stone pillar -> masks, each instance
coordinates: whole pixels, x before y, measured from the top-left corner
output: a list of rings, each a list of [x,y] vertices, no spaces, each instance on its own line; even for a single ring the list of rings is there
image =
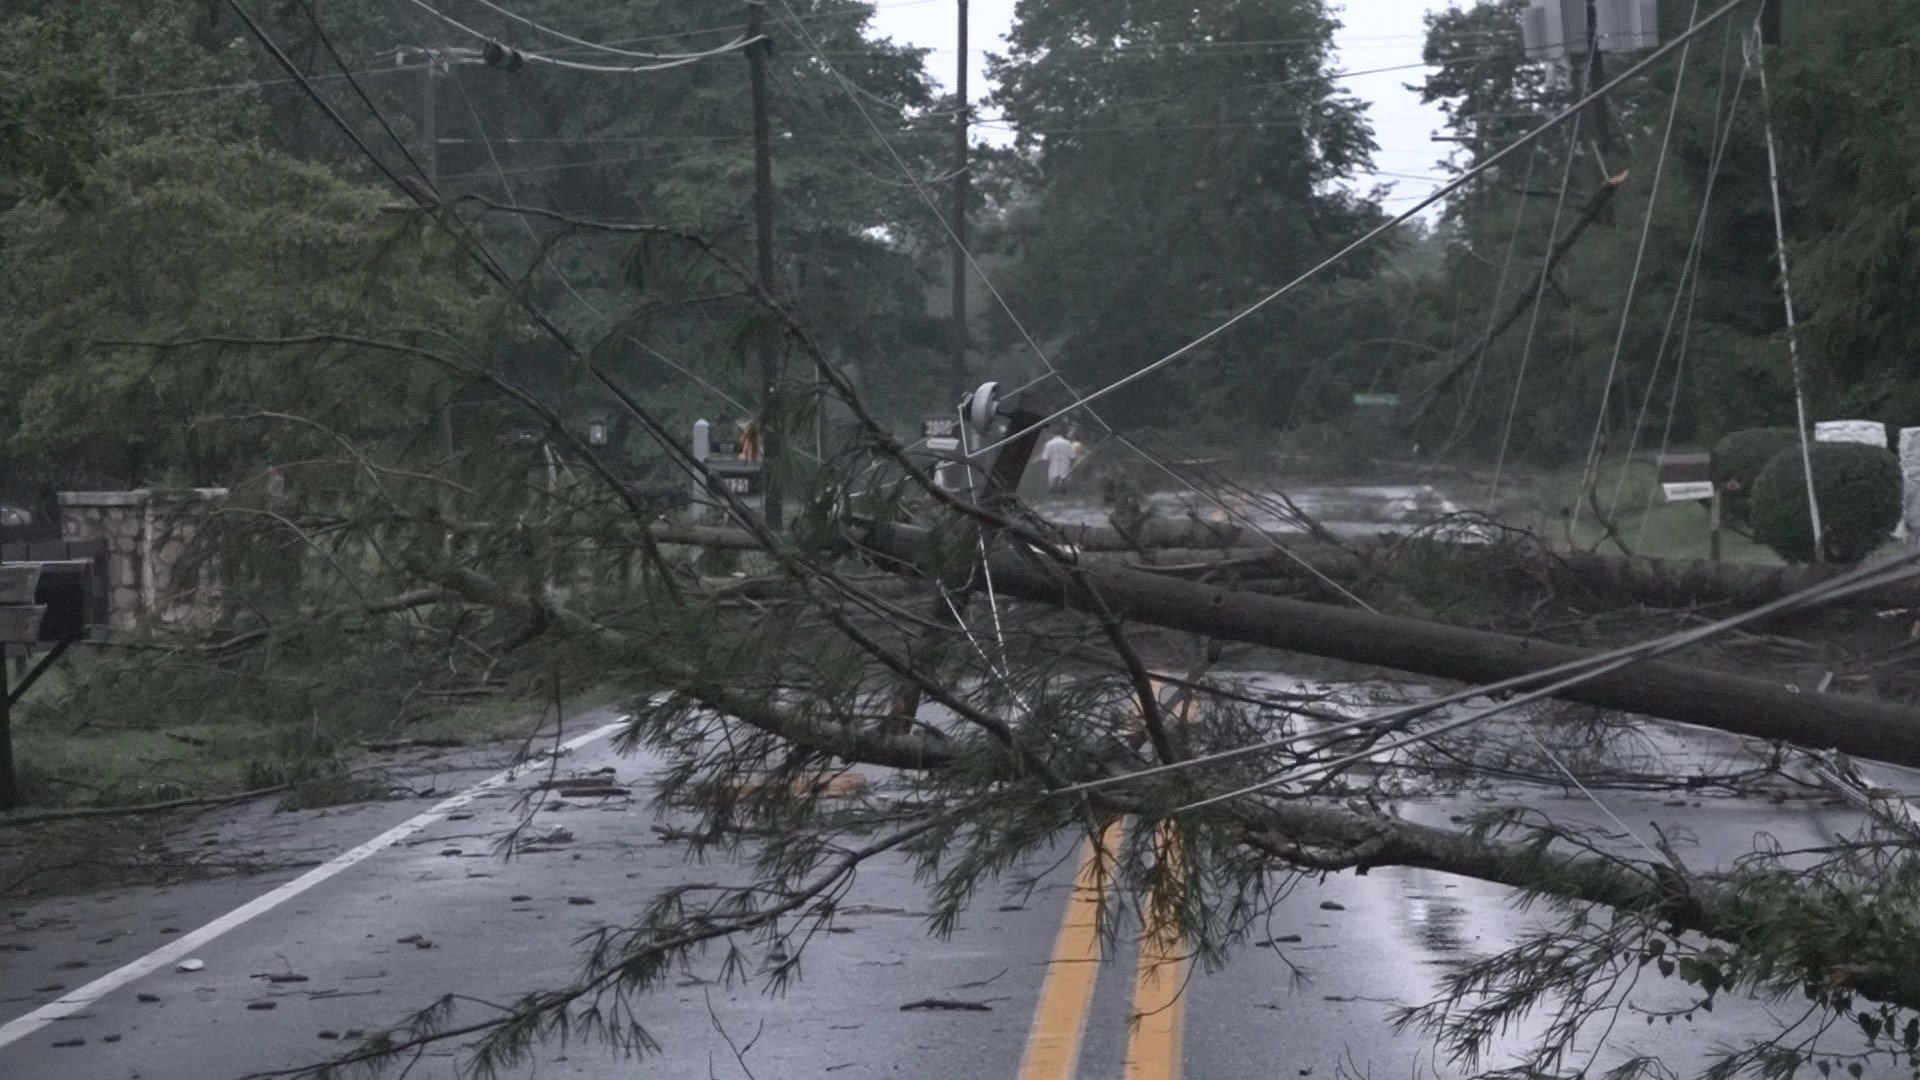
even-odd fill
[[[135,631],[141,624],[146,610],[145,549],[146,505],[151,492],[141,489],[115,492],[60,492],[58,498],[61,510],[62,539],[72,542],[100,539],[107,543],[108,608],[110,629],[116,632]]]
[[[1906,427],[1900,431],[1899,454],[1904,479],[1902,537],[1910,543],[1920,537],[1920,427]]]
[[[697,419],[693,425],[692,434],[691,453],[696,461],[704,463],[711,456],[711,425],[706,419]],[[696,476],[690,480],[691,486],[690,515],[695,522],[707,520],[710,496],[702,478]]]
[[[219,582],[207,573],[188,574],[181,564],[197,531],[196,519],[208,502],[225,498],[227,489],[199,489],[178,493],[157,493],[147,488],[128,491],[59,493],[63,540],[72,541],[103,539],[108,545],[109,627],[118,632],[135,631],[146,625],[202,622],[218,616]]]

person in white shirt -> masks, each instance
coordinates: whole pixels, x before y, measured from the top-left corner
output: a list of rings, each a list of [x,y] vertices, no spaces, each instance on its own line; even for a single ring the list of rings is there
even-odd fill
[[[1040,454],[1047,467],[1047,479],[1049,492],[1057,492],[1063,486],[1073,463],[1072,443],[1063,434],[1057,433],[1044,444]]]

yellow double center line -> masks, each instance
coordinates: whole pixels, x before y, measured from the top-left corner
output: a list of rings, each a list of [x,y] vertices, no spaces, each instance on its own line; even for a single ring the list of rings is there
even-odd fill
[[[1110,883],[1110,862],[1123,838],[1123,824],[1117,820],[1108,826],[1098,842],[1085,845],[1027,1044],[1019,1080],[1076,1080],[1081,1044],[1103,955],[1097,920]],[[1183,1014],[1187,965],[1185,944],[1177,926],[1167,920],[1160,896],[1148,898],[1133,997],[1133,1016],[1126,1060],[1126,1080],[1178,1080],[1181,1073]],[[1168,823],[1155,834],[1155,855],[1167,865],[1166,878],[1177,883],[1181,877],[1177,832]]]
[[[1187,949],[1177,922],[1167,920],[1167,907],[1177,904],[1177,897],[1150,894],[1146,905],[1134,995],[1135,1022],[1129,1040],[1126,1068],[1126,1080],[1178,1080],[1181,1072],[1184,993],[1187,976]],[[1171,822],[1163,822],[1156,832],[1154,848],[1166,888],[1185,889],[1178,831]]]
[[[1098,922],[1108,885],[1109,861],[1123,837],[1122,823],[1116,820],[1107,827],[1097,845],[1088,841],[1083,852],[1028,1041],[1019,1080],[1074,1080],[1082,1037],[1096,979],[1103,958]]]
[[[1123,839],[1122,821],[1108,824],[1097,844],[1089,841],[1083,851],[1023,1060],[1019,1080],[1076,1080],[1079,1054],[1097,976],[1103,959],[1097,920],[1108,891],[1110,863]],[[1178,831],[1169,821],[1155,830],[1154,851],[1160,881],[1145,903],[1126,1064],[1126,1080],[1178,1080],[1181,1074],[1184,991],[1187,978],[1187,949],[1176,921],[1167,917],[1181,906],[1178,891],[1188,887]],[[1176,711],[1181,724],[1191,723],[1192,698],[1182,698]]]

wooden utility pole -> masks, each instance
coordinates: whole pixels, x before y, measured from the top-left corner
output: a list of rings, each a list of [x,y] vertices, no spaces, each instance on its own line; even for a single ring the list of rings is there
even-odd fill
[[[1585,85],[1588,90],[1606,85],[1607,75],[1601,39],[1597,0],[1587,0],[1586,6],[1588,55]],[[1600,97],[1590,106],[1591,132],[1603,174],[1608,170],[1616,148],[1615,128],[1612,122],[1606,97]]]
[[[420,89],[420,149],[419,162],[428,192],[437,205],[440,200],[438,158],[437,109],[435,80],[439,57],[436,49],[426,48],[421,50],[422,64]],[[453,406],[451,392],[438,415],[438,441],[441,453],[449,459],[454,454]]]
[[[970,106],[968,94],[969,55],[968,48],[969,0],[957,0],[956,100],[953,193],[950,226],[952,231],[951,270],[951,356],[946,401],[956,405],[969,389],[968,367],[967,281],[969,268],[966,248],[967,224],[970,199]]]
[[[424,63],[422,68],[421,89],[421,115],[420,126],[421,148],[420,164],[430,189],[436,193],[438,189],[437,134],[437,112],[434,81],[437,56],[432,50],[423,50]]]
[[[765,0],[748,0],[747,35],[751,43],[746,49],[750,71],[754,161],[754,204],[757,282],[764,295],[775,295],[773,214],[774,210],[771,168],[771,138],[766,64],[772,46],[764,31]],[[756,336],[761,392],[759,427],[765,524],[775,532],[783,528],[783,511],[778,468],[779,441],[775,414],[778,385],[778,344],[768,319],[769,328]]]

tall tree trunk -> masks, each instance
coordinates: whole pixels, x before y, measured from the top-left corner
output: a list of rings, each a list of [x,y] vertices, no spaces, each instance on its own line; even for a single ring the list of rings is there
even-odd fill
[[[1591,657],[1591,651],[1558,644],[1346,608],[1233,591],[1121,567],[1085,564],[1076,576],[1050,562],[1000,546],[988,559],[997,590],[1011,597],[1096,614],[1111,610],[1118,617],[1202,635],[1471,683],[1500,682]],[[1920,711],[1864,698],[1808,692],[1768,681],[1662,661],[1647,661],[1589,679],[1554,695],[1561,699],[1703,726],[1749,737],[1790,742],[1920,768]],[[877,527],[866,541],[871,551],[925,574],[936,573],[928,531],[906,526]],[[1553,681],[1546,675],[1521,690]]]

